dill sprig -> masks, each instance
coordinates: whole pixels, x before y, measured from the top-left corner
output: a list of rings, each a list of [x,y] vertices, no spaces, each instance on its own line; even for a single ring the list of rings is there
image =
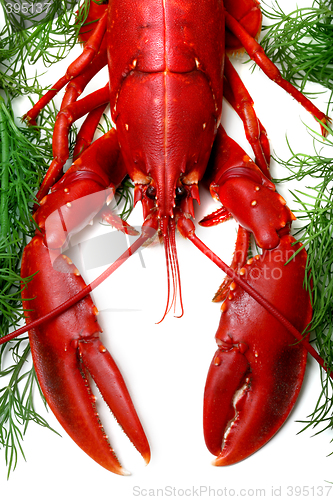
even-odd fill
[[[34,228],[34,224],[31,217],[31,209],[36,191],[47,169],[47,162],[53,154],[49,143],[44,140],[40,142],[41,134],[35,127],[20,127],[16,125],[10,99],[5,100],[0,96],[0,129],[1,151],[1,178],[0,197],[1,217],[0,236],[0,336],[6,334],[9,328],[17,325],[22,316],[20,310],[16,308],[20,302],[19,261],[28,237],[32,235]]]
[[[333,367],[333,185],[333,158],[325,155],[329,148],[333,147],[333,141],[329,138],[323,139],[321,135],[310,129],[314,142],[314,154],[295,153],[288,142],[288,145],[292,156],[286,161],[276,157],[277,162],[290,170],[290,175],[278,182],[308,179],[309,187],[304,191],[292,192],[299,209],[295,211],[303,226],[296,235],[304,244],[308,253],[305,286],[312,289],[313,315],[311,326],[313,341],[328,367]],[[274,7],[263,9],[264,16],[271,21],[270,25],[262,27],[265,34],[261,42],[267,54],[279,67],[283,76],[302,91],[306,90],[306,85],[311,81],[331,91],[330,104],[333,91],[333,0],[314,0],[312,7],[298,8],[286,14],[275,1]],[[333,428],[333,382],[327,373],[321,370],[322,388],[313,412],[304,422],[306,428],[320,426],[319,433],[328,428]],[[318,146],[325,146],[325,154],[319,150]],[[331,127],[326,127],[328,133],[332,136]]]
[[[293,194],[300,209],[294,210],[302,224],[297,236],[304,244],[308,253],[306,272],[305,286],[312,291],[313,317],[311,323],[312,336],[317,349],[328,367],[333,367],[333,211],[333,157],[329,157],[326,153],[328,148],[333,148],[333,140],[329,138],[323,139],[321,135],[310,129],[314,142],[314,154],[294,153],[289,143],[289,147],[292,155],[286,162],[277,157],[276,160],[290,171],[290,175],[279,181],[303,180],[308,179],[311,184],[305,191],[294,191]],[[333,382],[328,373],[321,370],[322,389],[313,413],[304,422],[307,427],[326,423],[326,427],[320,429],[319,433],[328,428],[333,428],[333,401],[332,396]],[[325,156],[318,149],[318,145],[325,146]],[[328,131],[332,135],[333,131],[327,126]]]
[[[298,8],[289,13],[285,13],[276,1],[273,7],[261,8],[265,17],[270,20],[270,24],[262,28],[264,35],[261,43],[269,58],[276,63],[279,63],[283,77],[304,91],[306,85],[308,81],[320,84],[333,91],[333,26],[332,22],[333,12],[333,0],[314,0],[311,7]]]
[[[0,378],[6,377],[7,383],[4,387],[0,389],[0,445],[5,448],[5,459],[7,467],[7,478],[16,467],[18,458],[18,451],[25,458],[22,442],[29,423],[32,421],[55,432],[49,425],[46,420],[37,413],[34,406],[34,390],[36,386],[39,388],[34,368],[27,369],[27,365],[30,357],[30,347],[26,341],[27,339],[22,338],[15,341],[13,346],[11,342],[1,346],[0,354]],[[13,361],[12,365],[4,367],[1,362],[5,358],[9,357],[5,355],[10,351],[11,352]],[[40,389],[38,390],[46,408],[46,401]]]
[[[21,294],[20,261],[23,251],[28,239],[33,234],[35,227],[31,214],[35,193],[38,188],[52,156],[52,148],[49,140],[55,117],[55,111],[51,106],[42,111],[45,120],[42,132],[35,127],[17,126],[11,103],[11,99],[7,96],[6,100],[0,96],[0,158],[1,170],[0,205],[1,209],[0,242],[0,336],[6,335],[12,328],[16,328],[23,317]],[[22,441],[29,422],[34,421],[45,427],[49,427],[47,423],[35,410],[33,400],[34,387],[38,386],[35,372],[31,364],[29,343],[24,346],[24,339],[18,339],[2,346],[0,350],[0,378],[6,382],[4,387],[0,389],[0,446],[5,448],[5,458],[9,474],[16,466],[19,452],[24,456]],[[13,362],[10,366],[5,366],[11,353]]]

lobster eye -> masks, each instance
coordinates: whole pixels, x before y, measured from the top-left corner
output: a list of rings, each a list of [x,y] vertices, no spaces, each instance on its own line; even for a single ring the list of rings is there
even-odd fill
[[[175,192],[175,196],[177,200],[178,200],[184,197],[186,193],[184,186],[177,186]]]
[[[150,184],[146,190],[146,196],[151,199],[155,199],[156,193],[156,188],[153,186],[151,185]]]

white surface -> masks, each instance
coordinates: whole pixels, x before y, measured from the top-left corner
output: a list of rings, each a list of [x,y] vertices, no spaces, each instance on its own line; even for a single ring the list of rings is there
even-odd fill
[[[247,460],[229,468],[216,468],[211,465],[212,457],[205,447],[202,431],[202,396],[208,368],[216,348],[214,337],[220,316],[219,306],[210,301],[222,279],[222,273],[187,241],[177,236],[185,315],[180,319],[174,318],[172,312],[160,325],[155,324],[162,318],[166,301],[166,274],[163,248],[155,245],[142,251],[145,268],[138,256],[134,256],[110,279],[92,294],[99,309],[120,308],[137,309],[137,311],[101,312],[99,320],[104,330],[103,341],[113,355],[124,376],[151,445],[152,459],[147,468],[122,433],[114,426],[108,432],[116,452],[126,469],[133,473],[128,477],[119,477],[104,470],[83,453],[62,430],[50,412],[46,416],[50,424],[62,434],[62,438],[31,423],[24,440],[26,463],[20,458],[17,468],[7,483],[3,450],[0,454],[0,484],[1,498],[21,499],[33,495],[37,499],[79,498],[128,499],[136,496],[153,498],[185,496],[207,498],[238,496],[271,498],[278,496],[294,498],[300,496],[333,498],[333,489],[326,489],[326,480],[332,480],[332,457],[325,457],[333,450],[330,440],[333,436],[329,431],[314,438],[312,430],[296,435],[303,427],[297,420],[303,420],[312,412],[320,390],[319,371],[314,361],[310,360],[301,394],[289,419],[276,436],[263,448]],[[312,152],[311,139],[302,121],[314,128],[318,128],[312,117],[257,69],[252,73],[250,64],[244,65],[238,60],[236,67],[254,100],[257,114],[267,130],[273,151],[282,158],[289,158],[286,135],[296,152]],[[229,222],[214,228],[198,228],[198,235],[228,263],[234,246],[236,224]],[[223,119],[227,132],[251,154],[251,150],[245,140],[241,122],[229,107],[225,105]],[[197,211],[197,220],[218,207],[203,193],[202,204]],[[288,201],[289,206],[295,207],[287,184],[278,189]],[[140,206],[131,217],[130,222],[138,225],[142,222]],[[101,416],[105,427],[115,423],[107,411]],[[104,267],[86,273],[90,282]],[[326,110],[325,97],[317,100],[320,108]],[[272,165],[273,176],[279,176],[280,166]],[[291,9],[291,1],[283,1],[281,5]],[[96,224],[91,232],[105,229]],[[298,1],[299,6],[309,3]],[[39,410],[46,415],[41,405]]]

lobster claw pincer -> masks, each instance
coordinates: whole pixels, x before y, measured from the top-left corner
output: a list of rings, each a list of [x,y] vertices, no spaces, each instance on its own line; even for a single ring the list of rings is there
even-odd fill
[[[245,459],[260,448],[275,434],[285,421],[293,407],[300,391],[305,371],[307,352],[302,343],[298,343],[285,327],[241,288],[232,283],[228,297],[222,305],[222,314],[216,337],[219,348],[215,354],[209,370],[204,397],[204,431],[206,444],[211,453],[216,456],[215,465],[230,465]],[[264,296],[301,332],[306,328],[311,318],[311,306],[308,292],[303,287],[304,271],[306,259],[306,252],[302,247],[299,253],[295,253],[300,246],[291,235],[286,235],[281,238],[280,243],[274,250],[265,250],[262,255],[250,260],[245,267],[239,270],[239,274],[254,288]]]
[[[111,355],[103,345],[99,337],[101,330],[96,318],[98,312],[89,295],[77,304],[55,318],[29,331],[29,337],[34,364],[41,388],[49,406],[64,429],[78,445],[93,459],[108,470],[118,474],[126,474],[113,451],[99,419],[94,397],[89,382],[89,376],[94,380],[102,396],[122,428],[148,464],[150,457],[150,451],[148,442],[121,374]],[[25,249],[22,264],[22,278],[35,274],[34,278],[26,284],[22,291],[27,323],[48,313],[86,286],[78,271],[66,256],[60,255],[55,259],[50,255],[53,251],[45,246],[42,235],[36,235]],[[56,271],[51,261],[57,262]],[[43,300],[34,300],[41,295]]]

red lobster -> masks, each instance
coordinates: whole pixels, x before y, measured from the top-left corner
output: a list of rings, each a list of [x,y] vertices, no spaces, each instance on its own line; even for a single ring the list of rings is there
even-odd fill
[[[293,215],[271,181],[269,171],[269,147],[264,127],[256,117],[251,98],[226,55],[244,48],[267,75],[299,101],[307,110],[324,123],[328,118],[282,77],[256,40],[261,27],[261,14],[257,0],[111,0],[100,5],[92,2],[87,23],[80,31],[84,46],[83,55],[70,65],[66,73],[25,117],[34,123],[40,110],[60,89],[67,85],[61,108],[56,121],[53,140],[54,158],[37,196],[39,204],[34,216],[39,229],[25,250],[22,265],[22,278],[36,274],[22,290],[33,358],[40,385],[50,407],[64,428],[79,446],[103,467],[118,474],[124,473],[103,431],[89,386],[88,377],[93,378],[120,425],[147,462],[151,459],[149,445],[120,372],[99,338],[101,330],[96,318],[97,310],[90,297],[91,286],[86,286],[76,267],[61,252],[69,237],[85,226],[96,214],[125,233],[133,231],[105,206],[127,174],[134,183],[135,204],[141,200],[144,220],[141,235],[123,260],[157,231],[164,245],[168,274],[168,299],[164,315],[169,311],[180,285],[175,236],[176,228],[228,274],[214,300],[223,300],[221,320],[216,335],[218,347],[209,370],[204,399],[204,430],[207,447],[216,456],[215,465],[233,464],[251,455],[268,441],[285,421],[299,394],[306,366],[307,351],[311,349],[305,337],[302,342],[296,342],[311,320],[310,294],[303,287],[306,251],[290,234]],[[195,236],[193,200],[200,202],[198,184],[202,179],[214,197],[223,207],[201,221],[202,225],[215,225],[233,216],[240,224],[231,270]],[[256,156],[256,163],[227,135],[221,125],[222,100],[224,96],[243,120],[246,134]],[[62,176],[63,166],[68,157],[68,130],[73,122],[88,113],[87,117],[78,135],[73,166]],[[107,64],[110,82],[103,88],[78,100],[88,82]],[[93,135],[105,108],[109,103],[115,127],[93,143]],[[247,260],[251,233],[263,253]]]

